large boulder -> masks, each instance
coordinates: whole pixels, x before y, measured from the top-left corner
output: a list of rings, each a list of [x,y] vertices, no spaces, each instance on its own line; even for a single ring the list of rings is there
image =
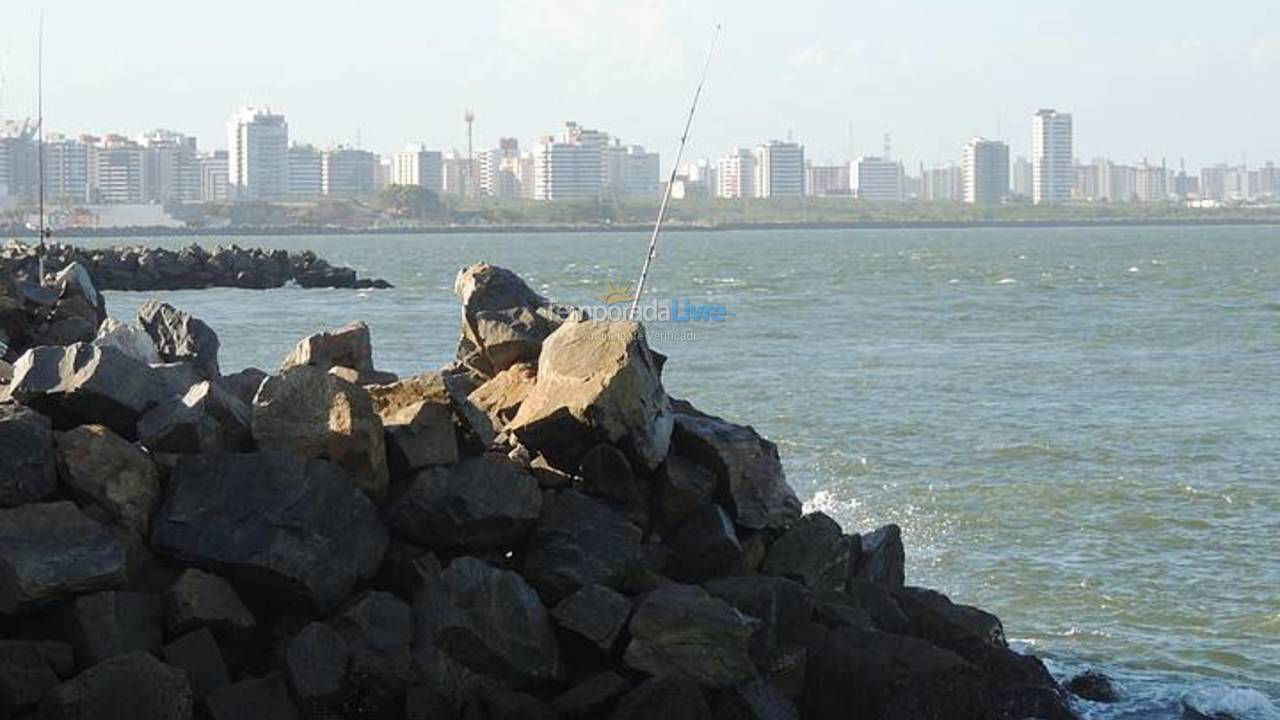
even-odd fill
[[[87,517],[70,501],[25,505],[14,509],[0,510],[0,614],[7,615],[32,610],[64,596],[123,586],[127,577],[126,551],[114,534],[101,524]]]
[[[264,452],[253,454],[222,454],[180,457],[169,475],[172,489],[152,523],[151,547],[174,560],[224,575],[245,592],[260,593],[260,600],[280,606],[294,601],[321,613],[333,609],[358,582],[376,574],[389,540],[372,503],[357,489],[340,467],[326,461],[301,459],[285,453]]]
[[[126,439],[137,439],[136,426],[140,417],[167,394],[167,389],[151,368],[136,361],[113,348],[80,343],[65,347],[42,346],[27,351],[15,365],[15,375],[9,389],[12,399],[49,417],[55,429],[65,430],[84,424],[103,424]]]
[[[611,720],[649,720],[654,717],[666,720],[712,720],[712,712],[697,682],[688,676],[676,671],[650,678],[639,685],[620,700]]]
[[[319,622],[313,622],[305,627],[287,645],[284,660],[286,675],[294,694],[302,708],[309,715],[322,715],[323,711],[336,706],[342,699],[346,691],[345,682],[352,655],[351,650],[340,634],[327,625]]]
[[[905,578],[905,552],[899,527],[894,524],[890,524],[861,536],[861,557],[856,574],[857,579],[893,588],[903,586]]]
[[[686,403],[677,403],[675,407],[674,452],[712,472],[717,478],[721,495],[738,526],[754,530],[783,530],[801,517],[801,502],[786,480],[779,457],[776,445],[762,438],[750,427],[737,425],[697,411]]]
[[[74,674],[76,665],[72,648],[66,643],[43,640],[0,640],[0,717],[19,717],[21,711],[31,707],[41,700],[49,690]]]
[[[164,362],[189,362],[197,368],[203,378],[216,379],[220,375],[218,357],[220,343],[216,333],[202,321],[168,304],[152,300],[145,303],[138,309],[138,322],[153,342]]]
[[[208,628],[202,628],[176,638],[164,646],[161,654],[167,663],[185,672],[190,682],[193,694],[197,700],[202,700],[211,693],[230,683],[230,676],[216,638]]]
[[[385,494],[389,481],[383,425],[366,390],[320,369],[305,365],[290,369],[263,382],[255,399],[252,426],[253,439],[259,449],[287,451],[301,457],[329,460],[344,468],[359,487],[372,497],[379,498]]]
[[[457,433],[452,407],[446,397],[443,402],[437,397],[431,397],[380,413],[385,429],[389,471],[398,479],[409,476],[426,468],[455,463],[459,457]]]
[[[462,330],[457,356],[459,362],[490,378],[518,362],[537,362],[543,341],[570,316],[575,314],[574,309],[553,305],[528,287],[521,278],[511,271],[484,263],[477,263],[462,269],[455,280],[454,290],[462,302]]]
[[[635,468],[646,473],[658,467],[666,457],[670,446],[673,421],[671,407],[640,324],[633,322],[567,322],[545,340],[539,360],[537,382],[508,427],[526,447],[541,453],[557,466],[568,471],[576,470],[584,455],[599,442],[613,444],[624,450]]]
[[[770,548],[763,567],[765,573],[793,579],[815,590],[845,591],[861,556],[861,545],[858,536],[846,536],[836,522],[824,513],[816,512],[805,516],[780,536]]]
[[[305,365],[327,370],[333,367],[343,367],[362,372],[372,372],[374,368],[369,328],[364,322],[354,322],[336,330],[313,334],[300,341],[282,363],[281,371]]]
[[[191,567],[182,572],[165,593],[164,600],[166,626],[170,637],[204,628],[209,629],[222,639],[244,638],[251,634],[256,625],[256,620],[229,582],[218,576]]]
[[[246,720],[250,718],[259,718],[275,720],[297,720],[301,717],[291,698],[284,678],[277,672],[262,678],[247,678],[236,683],[224,686],[208,696],[206,706],[211,720]]]
[[[59,628],[74,648],[78,661],[82,666],[95,664],[114,656],[135,652],[159,652],[163,638],[163,613],[161,603],[156,596],[141,593],[118,591],[104,591],[78,597],[61,610]]]
[[[111,658],[90,668],[74,678],[55,687],[40,704],[40,717],[44,720],[85,720],[89,718],[145,718],[149,720],[192,720],[194,701],[186,672],[160,662],[146,652],[136,652]]]
[[[640,558],[642,531],[622,514],[607,504],[572,490],[563,490],[544,502],[542,516],[527,540],[523,573],[548,604],[554,604],[585,585],[599,584],[614,588],[619,587],[629,568]]]
[[[0,509],[42,500],[54,492],[57,487],[51,424],[48,418],[22,406],[0,405]]]
[[[800,643],[803,639],[802,632],[814,615],[814,601],[812,595],[804,586],[788,579],[758,575],[721,578],[709,582],[704,586],[711,595],[725,601],[744,614],[760,621],[762,626],[757,636],[758,654],[766,661],[784,646]]]
[[[71,262],[53,278],[52,287],[57,299],[47,311],[37,312],[38,318],[36,333],[40,344],[63,345],[94,340],[100,325],[106,317],[105,300],[97,290],[87,270],[79,262]]]
[[[143,537],[147,535],[150,519],[161,494],[159,474],[155,464],[147,454],[102,425],[86,425],[69,431],[57,433],[57,459],[59,472],[65,485],[80,502],[100,508],[111,521]]]
[[[139,362],[148,365],[159,364],[163,362],[150,336],[136,326],[128,325],[108,316],[99,327],[93,344],[100,347],[112,347]]]
[[[517,363],[499,373],[481,385],[468,395],[470,402],[486,414],[493,428],[502,430],[515,417],[521,405],[535,386],[537,375],[537,365],[533,363]]]
[[[538,520],[542,509],[542,498],[537,479],[504,457],[487,454],[447,468],[435,468],[421,473],[387,511],[387,522],[393,534],[402,539],[422,545],[477,551],[509,547],[524,537]]]
[[[414,601],[418,626],[428,629],[437,647],[456,661],[474,671],[517,686],[560,679],[563,673],[557,642],[547,611],[532,588],[516,573],[496,568],[472,557],[461,557],[452,561],[437,583],[433,583]]]
[[[580,637],[606,655],[612,652],[630,616],[632,608],[630,600],[618,592],[600,585],[587,585],[567,597],[554,607],[551,614],[558,626]]]
[[[671,574],[674,578],[683,582],[698,583],[730,574],[739,564],[743,550],[735,531],[731,518],[718,504],[705,506],[690,516],[672,536],[667,544],[674,552]]]
[[[331,620],[330,624],[343,640],[350,653],[346,682],[349,695],[343,702],[349,707],[359,707],[368,718],[399,718],[404,705],[404,697],[408,687],[418,679],[411,648],[414,635],[414,621],[412,609],[405,602],[388,592],[370,591],[357,598],[339,615]]]
[[[757,677],[757,671],[751,657],[752,638],[761,623],[744,615],[727,603],[710,595],[701,587],[685,585],[668,585],[651,592],[640,602],[629,625],[632,638],[624,657],[627,667],[653,676],[669,672],[682,672],[709,688],[727,688]]]

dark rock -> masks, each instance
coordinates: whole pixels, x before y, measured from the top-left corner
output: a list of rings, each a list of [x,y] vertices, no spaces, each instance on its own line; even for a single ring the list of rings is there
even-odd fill
[[[770,548],[763,567],[763,572],[793,579],[815,590],[844,591],[859,560],[861,546],[858,538],[844,535],[838,524],[824,513],[816,512],[805,516],[778,538]]]
[[[184,361],[154,364],[150,365],[153,375],[161,385],[162,391],[161,398],[181,397],[195,384],[205,378],[192,363]]]
[[[182,399],[183,404],[198,411],[211,418],[216,424],[218,435],[218,446],[228,451],[251,450],[252,440],[251,428],[253,414],[251,404],[247,404],[220,382],[202,381],[191,386]]]
[[[611,653],[631,613],[631,603],[626,597],[606,587],[594,584],[585,586],[567,597],[553,608],[551,615],[559,626],[583,638],[605,654]]]
[[[525,693],[503,689],[499,689],[490,693],[484,700],[483,704],[488,720],[556,720],[559,716],[554,708],[536,697]],[[464,713],[463,718],[471,717]]]
[[[419,546],[397,540],[393,538],[388,547],[376,585],[385,588],[402,597],[411,598],[429,582],[437,578],[442,570],[442,566],[436,555]]]
[[[637,472],[650,473],[664,461],[671,443],[672,421],[671,404],[661,384],[641,326],[634,322],[605,322],[589,321],[566,323],[546,339],[539,357],[537,382],[508,428],[528,449],[542,454],[556,466],[569,471],[578,468],[586,453],[599,443],[613,444],[625,452]]]
[[[866,630],[877,629],[877,625],[873,620],[869,612],[847,594],[833,591],[818,593],[814,603],[814,621],[824,626],[835,629],[850,628]],[[898,627],[899,633],[905,632],[906,620],[904,616]]]
[[[256,619],[243,603],[233,587],[224,578],[190,567],[177,578],[164,595],[166,626],[171,637],[190,632],[200,628],[209,628],[218,637],[224,639],[244,638],[252,633],[256,625]]]
[[[713,597],[697,586],[672,585],[654,590],[641,601],[629,625],[632,638],[624,657],[627,667],[653,675],[674,671],[687,674],[704,686],[716,688],[727,688],[756,677],[757,672],[750,655],[752,639],[759,626],[759,621],[746,617],[726,602]]]
[[[588,495],[608,500],[623,506],[643,505],[645,501],[637,485],[637,480],[625,455],[612,445],[600,444],[588,451],[584,456],[578,468],[578,474],[581,479],[578,489]]]
[[[713,502],[717,487],[717,478],[713,472],[674,453],[669,455],[658,475],[655,488],[655,505],[657,512],[657,521],[661,528],[668,530],[676,528],[695,511]]]
[[[443,694],[435,687],[428,685],[421,685],[410,688],[406,695],[406,701],[402,720],[431,720],[450,719],[459,717],[459,710],[450,699]],[[529,720],[541,720],[530,717]],[[520,718],[526,717],[520,714]]]
[[[776,445],[762,438],[750,427],[736,425],[719,418],[700,413],[686,404],[676,403],[675,408],[675,426],[672,442],[675,454],[692,461],[713,473],[717,478],[719,493],[738,526],[754,530],[764,529],[783,530],[801,517],[801,503],[785,479]]]
[[[696,681],[683,674],[663,674],[646,680],[620,700],[611,720],[649,720],[656,717],[665,720],[710,720],[712,713]]]
[[[897,525],[889,524],[861,537],[861,558],[856,575],[857,579],[886,586],[892,588],[904,586],[905,577],[905,552],[902,542],[900,529]]]
[[[151,516],[158,504],[161,492],[158,470],[146,453],[102,425],[86,425],[69,431],[57,433],[56,440],[58,469],[64,484],[79,501],[102,509],[111,521],[141,536],[146,536]]]
[[[888,633],[905,635],[911,632],[910,621],[901,608],[897,600],[890,590],[881,585],[855,580],[848,587],[847,596],[855,605],[865,611],[877,629]]]
[[[758,660],[770,659],[781,646],[801,642],[800,632],[813,617],[814,601],[808,589],[798,583],[784,578],[761,576],[744,576],[712,580],[704,587],[712,596],[723,600],[745,615],[759,620],[763,625],[757,635],[759,649]]]
[[[937,648],[922,640],[876,632],[838,630],[823,633],[811,652],[806,671],[803,716],[816,720],[844,720],[851,717],[870,720],[898,720],[902,718],[925,720],[976,720],[988,718],[982,695],[982,679],[979,669],[952,652]]]
[[[251,367],[229,375],[225,375],[218,381],[229,392],[238,399],[247,407],[251,408],[255,397],[263,381],[270,375],[257,368]]]
[[[405,493],[394,502],[387,511],[387,522],[393,534],[408,541],[429,546],[458,548],[475,551],[508,547],[522,539],[538,520],[542,509],[542,497],[535,478],[504,458],[485,454],[449,468],[433,468],[420,474]]]
[[[173,397],[162,402],[145,413],[138,422],[137,431],[139,442],[153,453],[192,454],[218,452],[223,450],[217,421],[198,408],[188,406],[181,397]]]
[[[160,650],[163,640],[163,618],[160,601],[155,596],[133,592],[105,591],[76,598],[62,613],[61,629],[74,647],[79,664],[84,666],[98,663],[111,657],[139,651],[155,653]]]
[[[759,679],[731,688],[720,695],[715,710],[715,720],[799,720],[800,716],[794,703],[769,682]]]
[[[54,457],[53,433],[49,419],[31,410],[18,406],[0,405],[0,508],[8,508],[45,499],[57,489]]]
[[[907,634],[926,639],[938,646],[946,648],[972,660],[970,648],[975,646],[1008,647],[1001,621],[996,616],[971,606],[955,604],[944,594],[923,588],[905,587],[894,592],[894,598],[910,622]]]
[[[562,673],[557,643],[548,613],[531,587],[517,573],[497,569],[471,557],[462,557],[453,561],[439,579],[414,601],[418,625],[429,629],[436,645],[453,659],[476,672],[518,685],[557,679]]]
[[[282,372],[291,368],[306,365],[326,370],[336,366],[366,372],[374,370],[369,327],[364,322],[354,322],[333,331],[313,334],[301,340],[286,358],[281,367]]]
[[[287,451],[301,457],[331,460],[346,469],[358,486],[373,498],[381,498],[386,492],[389,482],[383,425],[366,390],[317,368],[300,365],[264,381],[255,399],[252,423],[253,438],[259,449]]]
[[[262,599],[270,604],[299,602],[321,613],[334,608],[358,581],[372,577],[379,567],[389,539],[374,507],[338,466],[319,460],[304,460],[282,453],[267,453],[184,456],[175,463],[170,478],[172,490],[153,522],[152,547],[175,560],[225,575],[243,589],[263,593]]]
[[[17,716],[21,711],[35,705],[52,688],[75,673],[75,663],[71,645],[54,641],[0,640],[0,717],[8,718]]]
[[[578,718],[595,718],[605,713],[616,700],[631,689],[631,683],[616,672],[604,671],[591,676],[555,698],[552,705],[559,716],[570,720]]]
[[[103,424],[126,439],[136,439],[136,426],[139,418],[165,395],[164,385],[150,368],[135,361],[116,350],[80,343],[65,347],[38,347],[28,351],[18,360],[10,390],[12,399],[49,417],[55,429],[66,430],[83,424]]]
[[[220,649],[216,640],[208,628],[202,628],[181,636],[163,647],[162,655],[168,664],[184,671],[188,677],[194,697],[201,701],[211,693],[230,683],[230,677]]]
[[[274,720],[297,720],[300,716],[289,695],[285,681],[278,672],[263,678],[243,680],[234,684],[224,686],[207,697],[206,704],[211,720],[244,720],[260,718]]]
[[[348,706],[359,707],[364,716],[398,718],[404,702],[404,694],[416,678],[411,649],[414,632],[414,622],[411,607],[387,592],[370,591],[362,595],[331,622],[331,626],[341,635],[350,651],[347,682],[353,695],[346,702]]]
[[[684,582],[699,583],[729,574],[737,567],[742,555],[742,548],[737,538],[732,520],[720,505],[705,506],[692,514],[671,538],[668,543],[674,552],[675,560],[671,577]]]
[[[1102,703],[1114,703],[1119,701],[1121,697],[1112,680],[1106,675],[1097,671],[1090,670],[1075,676],[1065,683],[1065,689],[1077,696],[1090,701]]]
[[[40,704],[40,717],[45,720],[86,720],[90,718],[144,718],[148,720],[190,720],[193,716],[193,697],[186,672],[162,663],[147,653],[138,652],[119,656],[103,661],[53,689]]]
[[[389,471],[396,479],[408,477],[421,470],[434,466],[454,464],[459,460],[459,453],[454,415],[450,405],[427,401],[421,401],[382,417],[385,429]]]
[[[610,506],[572,490],[562,490],[544,502],[542,517],[528,538],[523,571],[526,577],[548,603],[554,604],[586,584],[599,584],[616,588],[640,553],[641,530]]]
[[[314,622],[307,626],[289,642],[285,656],[285,668],[288,680],[302,709],[308,716],[321,715],[323,710],[337,706],[345,692],[345,681],[351,657],[351,650],[341,635],[324,623]]]
[[[43,504],[32,504],[0,511],[0,579],[0,615],[29,611],[63,596],[123,586],[127,577],[126,552],[118,539],[101,524],[88,518],[71,501]]]
[[[488,379],[519,362],[537,362],[544,341],[570,314],[570,309],[554,306],[528,287],[520,277],[508,270],[479,262],[461,270],[456,278],[454,290],[463,304],[462,332],[457,357],[463,365],[474,368]]]
[[[164,362],[190,362],[205,379],[217,379],[220,375],[218,360],[219,340],[216,333],[202,321],[168,304],[152,300],[145,303],[138,309],[138,322],[151,338]]]

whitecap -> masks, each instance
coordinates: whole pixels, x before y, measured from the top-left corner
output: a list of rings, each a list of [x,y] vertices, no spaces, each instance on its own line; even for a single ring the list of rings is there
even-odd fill
[[[1014,284],[1018,282],[1016,279],[1010,278],[1002,278],[995,284],[1001,285],[1010,284]]]
[[[1260,691],[1250,688],[1219,686],[1212,686],[1189,691],[1182,698],[1183,705],[1204,716],[1217,717],[1247,718],[1251,720],[1280,720],[1280,709]]]
[[[1136,273],[1140,272],[1139,268],[1135,266],[1131,266],[1128,270],[1129,273]]]

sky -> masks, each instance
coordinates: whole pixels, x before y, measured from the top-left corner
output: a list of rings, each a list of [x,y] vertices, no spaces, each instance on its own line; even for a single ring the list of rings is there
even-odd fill
[[[686,153],[690,157],[716,157],[736,146],[794,137],[815,163],[840,162],[861,154],[880,154],[885,132],[892,133],[892,153],[910,165],[958,162],[963,144],[975,134],[1006,140],[1015,156],[1030,154],[1030,116],[1042,106],[1074,113],[1077,157],[1200,165],[1280,158],[1280,4],[1273,0],[1236,0],[1230,3],[1136,0],[1029,2],[1025,0],[846,0],[842,1],[672,0],[363,0],[276,0],[0,0],[0,119],[34,115],[36,38],[40,8],[45,12],[45,112],[49,131],[135,134],[160,127],[196,135],[203,149],[226,148],[226,120],[246,102],[286,114],[293,139],[324,146],[343,142],[388,154],[413,141],[441,149],[465,147],[464,109],[474,109],[476,147],[491,147],[503,136],[516,136],[526,148],[571,119],[672,157],[715,24],[724,27]]]

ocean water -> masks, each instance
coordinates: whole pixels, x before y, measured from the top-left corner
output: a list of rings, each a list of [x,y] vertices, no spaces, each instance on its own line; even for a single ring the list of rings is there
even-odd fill
[[[669,391],[712,413],[752,425],[779,444],[789,478],[810,509],[822,509],[853,530],[899,522],[908,546],[908,578],[999,614],[1012,641],[1042,656],[1063,677],[1092,666],[1117,678],[1127,698],[1117,706],[1079,705],[1087,718],[1181,718],[1184,705],[1245,718],[1280,718],[1280,228],[1169,228],[759,231],[664,235],[647,297],[664,306],[723,306],[725,322],[650,323],[653,344],[671,357],[664,375]],[[300,336],[359,318],[369,323],[380,368],[406,374],[442,366],[455,351],[459,311],[451,286],[458,268],[481,259],[514,269],[553,300],[593,306],[610,287],[633,283],[648,238],[640,233],[239,238],[239,245],[308,250],[396,284],[394,291],[215,290],[162,293],[162,298],[207,320],[221,335],[223,368],[276,367]],[[107,293],[112,314],[127,318],[149,294]]]

